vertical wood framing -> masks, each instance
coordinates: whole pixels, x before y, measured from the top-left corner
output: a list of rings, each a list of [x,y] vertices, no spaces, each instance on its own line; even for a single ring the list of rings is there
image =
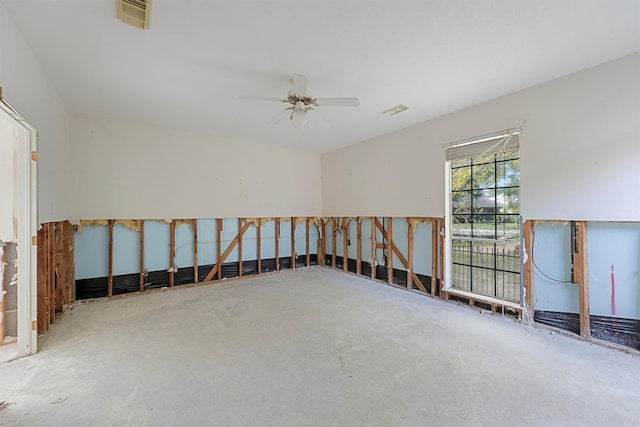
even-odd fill
[[[144,220],[139,220],[139,280],[139,291],[142,292],[144,291],[145,281],[144,252]]]
[[[393,284],[393,261],[392,238],[392,230],[393,218],[389,216],[387,220],[388,222],[388,229],[386,239],[386,250],[387,256],[386,260],[387,262],[387,280],[389,284]]]
[[[406,280],[408,290],[413,288],[412,276],[414,261],[413,263],[414,229],[414,225],[408,217],[407,222],[408,229],[407,233],[408,249],[407,257],[408,265],[407,272],[407,276]]]
[[[305,235],[306,255],[305,264],[307,267],[310,266],[310,219],[308,216],[305,221]]]
[[[342,219],[343,241],[343,271],[346,272],[348,271],[348,248],[349,242],[348,229],[349,219],[350,218],[346,217]]]
[[[336,241],[338,224],[337,223],[337,218],[333,218],[331,219],[332,223],[331,225],[332,235],[332,267],[336,269],[336,261],[337,243]]]
[[[440,292],[441,288],[443,290],[447,280],[445,272],[444,259],[444,247],[445,249],[444,240],[445,233],[444,226],[444,218],[438,218],[439,248],[439,259],[440,277],[440,281],[438,282],[438,286],[436,290],[436,295],[440,294],[442,297],[446,297],[446,292]]]
[[[576,253],[573,254],[573,259],[575,275],[575,279],[579,286],[580,329],[580,336],[587,338],[591,337],[589,301],[588,284],[587,250],[586,233],[586,229],[587,225],[586,221],[576,221]]]
[[[356,221],[356,253],[357,251],[356,258],[356,274],[359,275],[361,274],[362,248],[361,239],[362,233],[362,229],[361,218],[357,216]]]
[[[170,240],[169,247],[170,245],[169,256],[169,287],[174,287],[175,283],[175,265],[174,267],[175,261],[175,220],[172,219],[169,224],[169,234]]]
[[[295,266],[296,262],[297,255],[295,251],[295,235],[296,221],[296,217],[291,217],[291,268],[295,270],[296,264]]]
[[[204,281],[207,282],[211,280],[216,273],[218,273],[218,278],[221,278],[221,271],[222,265],[228,256],[239,243],[247,229],[252,225],[246,221],[238,233],[235,238],[231,241],[229,245],[225,250],[219,257],[216,264],[207,275]]]
[[[431,262],[431,286],[430,293],[432,296],[436,296],[436,292],[438,288],[439,283],[438,276],[438,218],[431,218],[431,255],[432,253]]]
[[[275,221],[275,267],[276,271],[280,271],[279,247],[280,229],[280,218],[276,216]]]
[[[261,222],[258,220],[256,227],[256,240],[257,262],[257,273],[260,274],[262,273],[261,260]]]
[[[108,290],[107,294],[109,297],[113,296],[113,236],[114,220],[108,220]]]
[[[317,264],[322,266],[326,265],[325,254],[326,256],[325,239],[325,223],[324,218],[318,218],[317,227],[318,227],[317,250]]]
[[[243,240],[241,236],[238,241],[238,277],[242,277],[243,275],[243,263],[242,244]],[[238,231],[242,230],[243,220],[242,218],[238,218]]]
[[[198,266],[199,262],[198,257],[198,236],[197,223],[197,219],[192,219],[191,221],[193,236],[193,244],[192,248],[193,252],[194,268],[194,284],[198,284],[199,280],[198,273],[199,268]]]
[[[523,234],[524,248],[526,256],[526,261],[523,266],[523,282],[525,294],[524,303],[527,308],[532,314],[534,309],[533,298],[533,270],[532,266],[533,254],[533,249],[534,221],[529,220],[523,222]]]
[[[371,263],[370,261],[371,269],[371,278],[376,279],[377,256],[376,251],[376,225],[377,217],[370,217],[371,225]]]
[[[217,221],[218,226],[217,227],[216,256],[217,256],[216,261],[215,267],[217,267],[217,279],[221,279],[221,267],[220,265],[222,256],[221,241],[221,233],[223,229],[223,222],[222,218],[218,218]],[[208,281],[213,279],[213,274],[209,278],[209,273],[204,281]]]

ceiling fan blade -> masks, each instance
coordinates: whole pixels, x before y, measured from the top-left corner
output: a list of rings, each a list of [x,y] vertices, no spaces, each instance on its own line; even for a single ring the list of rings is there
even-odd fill
[[[307,80],[306,76],[299,74],[294,73],[292,74],[293,82],[293,90],[295,94],[300,96],[304,96],[306,95],[307,85]]]
[[[281,98],[272,97],[256,96],[239,96],[239,99],[248,100],[270,101],[284,102],[288,102],[287,101]]]
[[[289,114],[290,114],[290,109],[284,109],[275,116],[268,121],[268,124],[272,125],[276,125],[277,124],[285,117]]]
[[[358,98],[319,98],[315,100],[315,105],[320,106],[351,106],[356,107],[360,105]]]

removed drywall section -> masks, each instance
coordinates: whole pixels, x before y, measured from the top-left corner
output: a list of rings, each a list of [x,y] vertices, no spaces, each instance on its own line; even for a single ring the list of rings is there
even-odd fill
[[[2,4],[0,5],[0,84],[3,89],[3,96],[38,132],[38,164],[37,168],[38,218],[40,223],[66,219],[72,216],[73,211],[70,188],[72,184],[70,163],[69,118],[65,107],[40,65]]]
[[[520,142],[522,216],[526,219],[564,219],[637,221],[640,217],[640,198],[628,196],[637,193],[640,171],[637,165],[640,154],[640,78],[640,52],[621,59],[521,91],[395,132],[322,155],[322,216],[357,215],[361,212],[387,216],[420,216],[443,217],[445,210],[445,161],[443,144],[514,127],[526,119]]]
[[[589,296],[590,315],[607,316],[634,319],[640,319],[640,223],[624,223],[590,222],[587,228]]]
[[[571,282],[571,270],[572,266],[571,255],[571,226],[569,222],[544,222],[535,224],[534,231],[533,265],[534,270],[533,274],[534,306],[536,311],[544,311],[574,313],[579,313],[579,289],[577,284]]]
[[[71,121],[71,134],[74,183],[71,187],[76,209],[73,215],[85,219],[118,218],[195,218],[217,217],[234,218],[240,217],[315,216],[320,215],[320,154],[289,150],[263,145],[219,139],[187,132],[160,128],[137,123],[86,116],[74,116]]]

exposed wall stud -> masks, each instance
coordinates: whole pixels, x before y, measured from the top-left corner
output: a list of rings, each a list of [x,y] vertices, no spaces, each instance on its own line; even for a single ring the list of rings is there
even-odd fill
[[[310,219],[308,216],[305,221],[305,235],[306,255],[305,264],[307,267],[310,266]]]
[[[221,233],[223,229],[223,219],[218,217],[217,222],[218,225],[217,230],[216,252],[217,258],[215,268],[217,267],[217,279],[221,279],[221,272],[220,261],[222,258],[222,253],[221,242],[222,240]],[[209,277],[209,273],[205,279],[205,281],[212,280],[213,276]]]
[[[295,235],[296,221],[296,217],[291,217],[291,269],[295,269],[296,265],[296,261],[295,242]]]
[[[258,220],[256,227],[256,240],[257,262],[257,270],[258,274],[262,274],[261,259],[261,222]]]
[[[336,259],[337,253],[336,255],[337,249],[337,230],[338,226],[337,221],[337,217],[333,217],[335,218],[331,218],[332,224],[331,222],[332,238],[332,267],[335,268],[337,264]]]
[[[573,255],[574,269],[575,273],[575,279],[579,286],[580,329],[580,336],[587,338],[591,337],[590,318],[589,302],[588,281],[587,254],[586,229],[587,225],[586,221],[576,221],[576,251]]]
[[[107,294],[110,298],[113,294],[113,234],[114,220],[108,220],[108,290]]]
[[[192,219],[191,221],[193,236],[193,244],[192,248],[193,252],[194,268],[194,283],[198,285],[199,279],[199,270],[198,263],[199,265],[198,254],[198,226],[197,219]]]
[[[348,232],[349,218],[345,216],[342,220],[343,240],[343,271],[346,272],[348,271],[348,251],[349,237]]]
[[[144,220],[139,220],[139,280],[139,291],[142,292],[144,291],[145,283],[145,279],[144,256]]]
[[[243,275],[243,261],[242,246],[243,240],[241,236],[238,241],[238,277],[242,277]],[[243,223],[243,219],[242,218],[238,218],[238,230],[240,231],[242,228]]]
[[[523,234],[524,248],[526,255],[526,261],[523,266],[523,280],[525,295],[524,303],[527,309],[533,313],[534,308],[533,287],[533,245],[534,229],[535,221],[528,220],[523,222]]]
[[[362,234],[362,230],[361,217],[356,217],[356,253],[357,251],[356,260],[356,274],[359,275],[361,274],[362,248],[362,244],[361,240]]]
[[[431,218],[431,284],[431,290],[430,294],[435,297],[438,287],[438,282],[439,284],[438,275],[438,218]]]
[[[175,264],[175,221],[172,219],[169,224],[169,235],[170,239],[169,248],[169,287],[174,287],[175,281],[174,262]]]
[[[276,271],[280,270],[279,246],[280,232],[280,218],[276,216],[275,221],[275,267]]]
[[[376,280],[377,253],[376,252],[377,248],[376,241],[376,227],[377,217],[370,217],[371,225],[371,271],[371,278]]]
[[[413,259],[414,239],[414,225],[410,219],[407,219],[407,225],[408,229],[407,234],[408,249],[407,258],[408,262],[407,273],[407,277],[406,281],[408,290],[413,288],[412,277],[411,272],[413,272],[414,263]]]
[[[238,244],[239,241],[243,236],[246,231],[249,227],[250,223],[246,222],[239,231],[238,233],[226,249],[220,256],[216,264],[208,274],[204,280],[206,282],[210,281],[217,272],[218,274],[218,278],[221,278],[221,267],[224,262],[228,256]]]

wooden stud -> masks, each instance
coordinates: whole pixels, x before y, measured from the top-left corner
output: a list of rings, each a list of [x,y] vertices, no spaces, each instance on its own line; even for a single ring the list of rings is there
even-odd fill
[[[317,251],[317,264],[323,266],[326,264],[325,257],[326,252],[325,243],[325,223],[324,218],[318,218],[317,226],[318,228]]]
[[[586,221],[576,221],[576,253],[573,254],[573,258],[575,275],[575,280],[579,286],[580,329],[580,334],[582,337],[591,338],[589,300],[588,277],[587,254],[587,244],[586,239],[587,225]]]
[[[242,277],[243,275],[243,261],[242,246],[243,240],[241,236],[238,241],[238,277]],[[239,233],[242,228],[243,223],[243,219],[242,218],[238,218],[238,227]]]
[[[384,229],[381,223],[375,217],[375,223],[374,221],[375,226],[380,230],[384,238],[388,239],[391,243],[391,248],[393,253],[395,253],[398,258],[403,266],[408,270],[408,262],[403,255],[399,250],[395,244],[388,238],[388,234]],[[427,293],[426,289],[417,275],[413,271],[411,272],[413,280],[421,291]]]
[[[349,242],[348,229],[349,219],[350,218],[346,217],[342,219],[343,241],[343,271],[346,272],[348,271],[348,246]]]
[[[371,262],[371,278],[376,279],[377,260],[376,245],[376,227],[377,217],[371,217]]]
[[[388,230],[386,236],[386,247],[387,259],[386,257],[387,265],[387,280],[389,284],[393,284],[393,256],[392,243],[393,245],[392,236],[392,230],[393,218],[389,216],[387,220],[388,222]]]
[[[436,297],[436,292],[438,288],[439,281],[437,271],[438,273],[438,220],[435,218],[431,218],[431,281],[431,295]]]
[[[257,262],[257,270],[258,274],[262,274],[261,261],[261,224],[258,220],[258,222],[256,226],[256,240]]]
[[[332,267],[336,269],[337,244],[337,240],[336,242],[338,224],[337,223],[337,218],[332,218],[331,231],[332,229]]]
[[[217,268],[218,276],[217,274],[217,279],[220,279],[221,273],[220,261],[222,257],[221,240],[221,233],[223,229],[223,219],[218,217],[217,222],[218,225],[217,230],[217,234],[216,251],[217,259],[214,268]],[[209,273],[205,279],[205,281],[212,280],[213,276],[209,277]]]
[[[113,296],[113,236],[114,220],[108,220],[108,290],[107,294],[109,297]]]
[[[413,262],[414,236],[414,225],[409,218],[407,221],[408,230],[407,234],[408,248],[407,258],[408,262],[407,273],[407,277],[406,281],[408,290],[413,288],[412,277],[411,273],[413,272],[414,260]]]
[[[356,274],[359,275],[361,274],[362,250],[361,240],[362,234],[362,229],[361,218],[357,216],[356,221],[356,253],[357,251],[356,260]]]
[[[198,253],[198,244],[197,219],[192,219],[191,223],[192,227],[193,237],[193,248],[194,270],[194,283],[198,285],[199,279],[199,269],[198,264],[199,266]]]
[[[525,251],[527,258],[523,266],[523,281],[525,296],[524,301],[525,305],[532,314],[534,309],[533,286],[533,242],[535,221],[528,220],[523,222],[523,240]]]
[[[440,280],[438,283],[438,287],[436,290],[436,295],[438,295],[441,290],[445,289],[446,283],[446,279],[444,260],[445,259],[444,252],[445,245],[444,244],[445,229],[444,228],[444,218],[438,218],[439,248],[439,256]]]
[[[37,231],[37,309],[37,315],[38,333],[40,334],[44,332],[45,316],[45,298],[44,285],[46,281],[47,272],[46,267],[45,235],[45,227],[44,225]]]
[[[170,239],[169,248],[170,249],[169,254],[169,287],[174,287],[175,283],[175,270],[174,266],[175,260],[175,221],[172,219],[169,224],[169,234]]]
[[[280,231],[280,218],[276,216],[275,221],[275,267],[276,271],[280,271],[279,247]]]
[[[144,256],[144,220],[139,220],[139,269],[139,289],[142,293],[145,289],[145,279]]]
[[[296,217],[291,217],[291,268],[295,270],[296,264],[295,266],[296,262],[297,255],[295,251],[295,230],[296,226],[295,221]]]
[[[226,249],[223,254],[220,255],[216,264],[208,274],[204,280],[204,282],[210,281],[217,272],[221,271],[221,266],[224,262],[224,261],[233,250],[236,246],[244,234],[251,224],[247,222],[243,226],[236,236]],[[220,278],[221,274],[218,274],[219,279]]]
[[[306,251],[306,255],[305,264],[307,267],[310,266],[310,219],[308,216],[305,221],[305,237]]]

